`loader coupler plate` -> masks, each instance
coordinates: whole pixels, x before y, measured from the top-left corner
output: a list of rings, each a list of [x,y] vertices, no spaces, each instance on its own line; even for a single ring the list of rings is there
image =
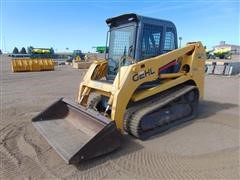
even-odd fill
[[[71,164],[76,163],[102,155],[110,152],[116,149],[120,146],[120,134],[116,127],[115,122],[96,112],[92,110],[87,110],[83,107],[73,102],[69,101],[65,99],[60,99],[34,118],[32,120],[34,126],[40,133],[57,152],[67,163]]]

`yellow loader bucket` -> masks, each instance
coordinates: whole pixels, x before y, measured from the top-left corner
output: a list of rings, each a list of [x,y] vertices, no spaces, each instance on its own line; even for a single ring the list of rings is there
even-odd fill
[[[12,72],[26,72],[37,71],[41,71],[54,70],[54,68],[55,62],[51,59],[12,59],[11,64]]]
[[[33,124],[40,133],[56,151],[68,164],[76,163],[96,157],[101,155],[106,154],[116,149],[120,146],[120,133],[116,127],[115,122],[96,112],[92,110],[87,110],[83,107],[76,103],[65,99],[60,99],[49,107],[44,111],[32,119]]]

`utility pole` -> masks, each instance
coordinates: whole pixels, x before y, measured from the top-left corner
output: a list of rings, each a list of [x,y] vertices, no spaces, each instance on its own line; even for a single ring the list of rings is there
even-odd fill
[[[181,48],[181,45],[182,37],[179,37],[179,48]]]
[[[6,40],[4,35],[3,38],[3,45],[2,49],[3,47],[2,51],[4,48],[4,53],[7,53],[6,46]]]

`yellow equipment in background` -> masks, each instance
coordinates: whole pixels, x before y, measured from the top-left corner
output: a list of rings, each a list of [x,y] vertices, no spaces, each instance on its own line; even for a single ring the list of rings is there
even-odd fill
[[[46,138],[49,143],[67,163],[76,163],[108,153],[118,148],[121,143],[120,139],[122,134],[126,132],[135,137],[144,140],[154,135],[164,131],[170,128],[195,118],[197,114],[199,99],[203,98],[204,90],[204,81],[206,53],[204,48],[200,42],[189,42],[185,47],[177,48],[177,35],[175,26],[172,22],[145,17],[134,14],[125,14],[120,16],[108,19],[106,21],[110,28],[110,32],[109,53],[107,59],[103,60],[94,61],[86,73],[80,85],[78,98],[77,102],[72,102],[64,98],[62,98],[51,105],[41,113],[32,119],[33,124],[40,133]]]
[[[27,58],[25,59],[21,58],[11,59],[11,64],[12,72],[23,72],[40,71],[49,71],[54,70],[55,61],[52,59],[31,59]]]
[[[51,51],[51,49],[43,48],[34,48],[33,50],[32,48],[32,53],[43,54],[52,52]]]
[[[92,63],[91,62],[87,62],[81,61],[83,62],[79,61],[81,62],[77,62],[73,60],[72,64],[73,68],[80,69],[88,69]]]
[[[78,69],[88,69],[92,63],[93,62],[89,62],[88,59],[87,55],[85,55],[82,59],[79,55],[75,57],[72,62],[72,67]]]
[[[76,62],[86,61],[84,59],[82,60],[80,56],[76,56],[74,60]]]

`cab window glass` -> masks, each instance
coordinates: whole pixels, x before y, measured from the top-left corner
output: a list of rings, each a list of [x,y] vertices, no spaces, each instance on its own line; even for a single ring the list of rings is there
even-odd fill
[[[175,41],[175,34],[173,28],[167,28],[166,31],[165,35],[164,48],[165,51],[170,51],[175,49],[176,47],[174,39]]]
[[[141,55],[142,53],[141,59],[144,59],[152,57],[157,55],[160,54],[160,49],[162,33],[163,29],[161,26],[157,26],[149,25],[145,24],[144,27],[143,31],[143,35],[141,45]]]

